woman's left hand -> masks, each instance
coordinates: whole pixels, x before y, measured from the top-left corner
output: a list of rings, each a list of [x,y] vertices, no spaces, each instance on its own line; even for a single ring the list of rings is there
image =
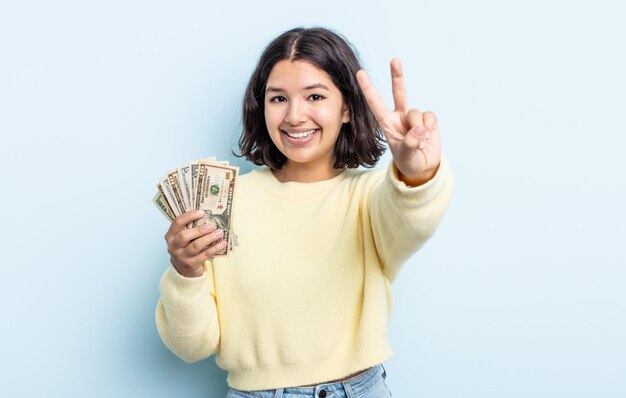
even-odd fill
[[[431,112],[421,112],[416,109],[408,109],[406,92],[400,59],[394,58],[391,62],[392,89],[394,101],[394,111],[389,111],[364,70],[359,70],[356,76],[359,84],[364,93],[366,99],[387,139],[388,145],[392,153],[394,162],[400,174],[400,179],[410,186],[418,186],[428,181],[436,174],[441,158],[441,144],[439,130],[435,114]]]

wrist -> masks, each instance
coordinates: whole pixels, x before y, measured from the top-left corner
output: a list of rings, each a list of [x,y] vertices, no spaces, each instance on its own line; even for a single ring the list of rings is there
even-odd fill
[[[204,270],[203,266],[198,267],[194,268],[186,267],[179,264],[172,259],[171,260],[172,265],[178,274],[184,277],[189,278],[195,278],[200,277],[204,274]]]
[[[440,165],[438,163],[435,167],[424,171],[416,175],[408,175],[403,173],[398,169],[396,164],[396,168],[398,171],[398,179],[402,182],[409,187],[416,187],[424,184],[432,179],[436,174]]]

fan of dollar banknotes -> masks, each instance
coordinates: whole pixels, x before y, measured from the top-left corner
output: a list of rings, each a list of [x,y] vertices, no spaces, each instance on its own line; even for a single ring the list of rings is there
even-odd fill
[[[161,178],[157,186],[157,192],[152,201],[166,218],[171,221],[176,217],[186,212],[194,210],[201,210],[205,212],[204,217],[187,225],[188,228],[211,223],[216,229],[224,229],[224,238],[227,242],[226,248],[217,254],[224,255],[238,245],[236,235],[232,229],[232,209],[239,168],[228,164],[228,161],[219,161],[214,157],[194,161],[171,170]]]

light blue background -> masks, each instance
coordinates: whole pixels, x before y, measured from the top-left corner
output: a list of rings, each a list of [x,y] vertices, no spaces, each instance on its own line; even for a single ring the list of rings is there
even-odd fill
[[[626,397],[626,288],[625,223],[626,77],[624,10],[619,1],[404,1],[317,2],[81,1],[61,0],[54,2],[16,1],[0,5],[1,246],[0,395],[7,397],[223,397],[226,374],[210,359],[189,365],[172,355],[159,340],[153,318],[159,279],[168,262],[163,236],[168,225],[150,202],[157,178],[175,164],[214,154],[250,170],[250,166],[230,155],[239,134],[241,94],[263,46],[278,33],[297,25],[325,25],[341,31],[356,45],[379,90],[391,105],[388,62],[394,55],[403,59],[411,105],[438,113],[445,152],[455,170],[456,188],[451,206],[436,236],[406,264],[394,288],[394,312],[390,327],[395,356],[387,362],[388,380],[395,397]]]

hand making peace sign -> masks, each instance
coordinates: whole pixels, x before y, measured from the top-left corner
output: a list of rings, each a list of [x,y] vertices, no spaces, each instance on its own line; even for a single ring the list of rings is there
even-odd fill
[[[433,112],[421,112],[416,109],[408,109],[406,92],[400,59],[394,58],[391,62],[392,89],[395,107],[393,111],[389,111],[367,75],[362,69],[358,71],[356,77],[369,105],[372,110],[384,133],[393,156],[394,163],[401,174],[401,178],[407,185],[414,186],[420,185],[431,179],[437,171],[441,158],[441,144],[439,130],[436,117]]]

